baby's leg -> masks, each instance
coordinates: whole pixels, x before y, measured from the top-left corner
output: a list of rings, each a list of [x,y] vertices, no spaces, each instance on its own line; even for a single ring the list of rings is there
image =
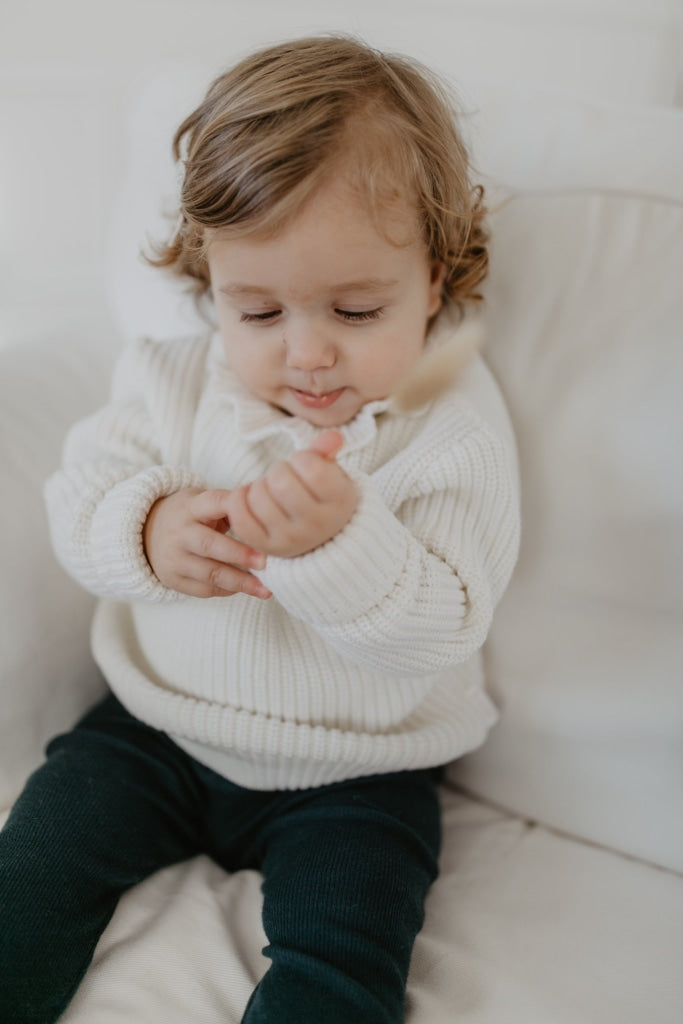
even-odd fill
[[[199,799],[188,758],[163,735],[137,722],[111,697],[92,711],[73,731],[51,742],[46,763],[31,776],[0,837],[0,1020],[20,1024],[47,1024],[56,1020],[69,1002],[90,963],[97,942],[124,891],[158,869],[194,854],[201,831],[195,817]]]
[[[356,1020],[365,1024],[399,1024],[404,1018],[405,989],[413,941],[423,922],[423,906],[428,889],[436,874],[440,831],[436,780],[431,772],[415,772],[375,778],[323,789],[290,804],[268,831],[264,860],[264,926],[270,943],[265,952],[273,962],[249,1003],[242,1024],[347,1024]]]

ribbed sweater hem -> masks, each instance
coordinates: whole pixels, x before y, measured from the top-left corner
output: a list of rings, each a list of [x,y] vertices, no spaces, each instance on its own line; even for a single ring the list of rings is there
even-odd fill
[[[98,608],[93,634],[93,649],[98,663],[117,697],[135,717],[166,733],[197,760],[238,785],[257,790],[281,790],[304,789],[363,776],[444,765],[481,745],[498,714],[481,686],[468,680],[467,664],[454,671],[451,685],[437,680],[420,707],[407,720],[384,732],[363,732],[275,717],[190,696],[168,689],[145,674],[114,627],[118,606],[104,603]]]

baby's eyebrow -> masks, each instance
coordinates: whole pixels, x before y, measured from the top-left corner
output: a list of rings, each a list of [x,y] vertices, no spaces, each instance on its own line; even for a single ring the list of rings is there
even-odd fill
[[[396,279],[372,278],[355,280],[338,284],[332,290],[339,293],[354,292],[376,292],[385,290],[395,286],[399,283]]]
[[[243,283],[234,283],[220,286],[219,291],[227,295],[242,295],[247,294],[264,295],[269,294],[270,290],[262,286]]]
[[[371,293],[383,291],[395,286],[400,282],[396,279],[386,279],[372,277],[339,283],[329,288],[330,293],[339,294],[344,294],[352,292]],[[218,291],[229,296],[260,295],[271,295],[273,290],[259,285],[242,282],[233,282],[220,286]]]

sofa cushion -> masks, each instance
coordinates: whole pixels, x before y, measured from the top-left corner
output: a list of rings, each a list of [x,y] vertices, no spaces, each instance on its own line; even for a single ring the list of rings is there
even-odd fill
[[[106,382],[114,356],[114,347],[90,337],[77,340],[55,328],[44,342],[0,350],[0,464],[4,500],[0,504],[0,650],[2,654],[2,711],[0,717],[0,808],[8,807],[17,796],[27,775],[42,759],[44,745],[51,736],[70,725],[104,688],[89,652],[89,626],[94,602],[57,564],[50,545],[42,496],[43,479],[58,466],[64,433],[72,421],[100,405],[106,394]]]
[[[428,896],[426,924],[417,939],[409,978],[406,1024],[587,1024],[638,1024],[655,1018],[658,1024],[678,1024],[683,1010],[680,988],[676,983],[683,893],[679,878],[623,857],[563,838],[444,791],[444,848],[440,876]],[[260,950],[266,942],[261,923],[260,875],[242,871],[230,877],[206,857],[162,871],[125,895],[98,946],[92,966],[60,1024],[125,1024],[129,1021],[163,1021],[167,1024],[238,1024],[251,990],[268,965]]]
[[[683,618],[683,473],[683,416],[681,412],[683,289],[683,112],[615,109],[584,104],[558,105],[553,119],[546,99],[524,109],[493,95],[483,109],[474,135],[493,187],[492,267],[487,289],[488,358],[508,400],[519,443],[523,502],[522,548],[518,568],[496,616],[486,649],[489,686],[503,713],[486,746],[454,767],[450,777],[480,797],[563,830],[668,867],[683,868],[683,819],[678,811],[683,773],[683,635],[678,625]]]
[[[487,315],[490,363],[503,386],[518,437],[523,503],[522,548],[514,578],[497,613],[486,649],[489,687],[503,714],[485,746],[453,768],[452,778],[474,793],[525,816],[663,865],[683,868],[683,820],[677,810],[683,778],[683,690],[681,686],[683,598],[683,504],[681,382],[683,375],[681,272],[683,268],[683,206],[664,199],[603,193],[519,196],[495,214]]]

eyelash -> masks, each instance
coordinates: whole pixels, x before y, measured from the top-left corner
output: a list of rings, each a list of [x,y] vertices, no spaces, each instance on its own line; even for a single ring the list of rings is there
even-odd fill
[[[240,322],[245,323],[265,323],[276,318],[279,314],[279,310],[277,311],[270,311],[258,314],[246,313],[240,313]]]
[[[381,306],[375,309],[364,311],[353,312],[340,309],[335,309],[336,313],[349,322],[358,322],[371,321],[380,318],[384,311]]]
[[[380,318],[384,311],[383,307],[379,307],[375,309],[364,311],[348,311],[337,308],[333,311],[348,322],[363,322],[372,321]],[[256,323],[265,324],[276,319],[279,316],[280,310],[274,310],[261,313],[248,313],[244,312],[240,314],[240,323]]]

